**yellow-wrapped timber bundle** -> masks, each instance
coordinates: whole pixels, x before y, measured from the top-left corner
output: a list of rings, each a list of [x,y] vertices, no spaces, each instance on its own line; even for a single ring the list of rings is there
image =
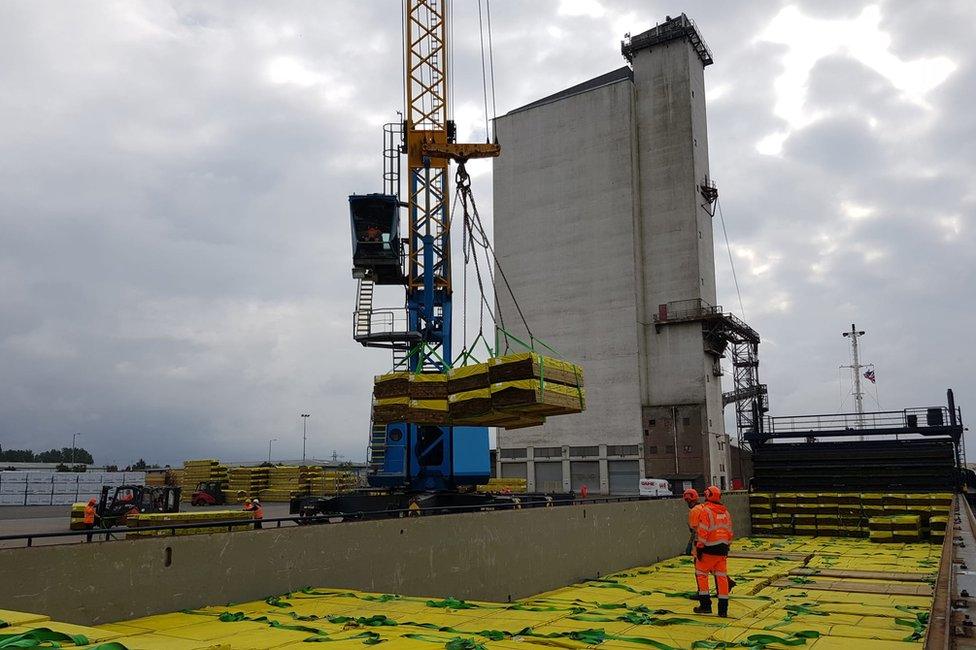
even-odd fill
[[[387,424],[392,422],[403,421],[407,420],[410,407],[410,398],[406,396],[400,396],[400,397],[374,398],[372,407],[373,421],[378,424]]]
[[[181,500],[188,501],[192,498],[192,493],[200,482],[219,482],[222,490],[227,488],[228,472],[226,466],[222,465],[215,459],[200,459],[198,460],[186,460],[184,463],[181,483],[183,487]]]
[[[929,538],[931,541],[940,543],[943,541],[948,521],[948,516],[944,515],[937,515],[929,517]]]
[[[332,496],[338,494],[342,494],[354,490],[358,485],[358,479],[353,473],[342,471],[327,471],[322,474],[311,479],[311,494],[319,496]]]
[[[530,379],[561,384],[568,386],[583,387],[583,371],[581,367],[572,363],[541,355],[534,352],[523,352],[490,359],[489,371],[491,384]]]
[[[229,470],[228,486],[226,492],[233,498],[240,502],[247,498],[259,497],[260,491],[268,488],[269,474],[269,467],[236,467]]]
[[[582,388],[568,386],[529,379],[504,382],[492,384],[491,391],[493,405],[500,410],[514,412],[522,415],[547,417],[549,416],[579,413],[585,409],[585,395]]]
[[[146,471],[145,476],[145,486],[166,486],[166,477],[167,471],[163,470],[164,471]]]
[[[498,410],[492,400],[492,392],[490,387],[450,394],[448,401],[450,416],[453,423],[471,426],[494,426],[511,429],[533,426],[538,426],[544,423],[544,417],[528,417],[509,411]]]
[[[411,399],[409,403],[406,420],[413,423],[429,425],[447,425],[452,423],[449,415],[448,400],[446,399],[429,399],[423,400]]]
[[[489,389],[491,384],[489,368],[489,363],[477,363],[452,369],[448,371],[448,393],[451,395],[484,389]]]
[[[586,408],[582,369],[577,365],[533,352],[524,352],[491,359],[487,362],[458,367],[443,373],[422,373],[394,372],[374,377],[373,422],[380,424],[403,421],[432,425],[493,426],[511,429],[542,425],[546,416],[578,413]]]
[[[84,511],[87,504],[83,502],[72,504],[70,512],[69,525],[69,530],[84,530]]]
[[[525,493],[527,490],[527,480],[523,478],[491,478],[487,484],[477,486],[476,491],[480,493]]]
[[[312,468],[305,466],[278,466],[270,468],[268,488],[260,491],[260,499],[264,501],[287,501],[296,496],[305,496],[309,494],[309,487],[311,479],[317,468]]]
[[[875,542],[918,542],[921,538],[921,526],[920,517],[916,515],[889,515],[880,517],[873,517],[869,519],[869,538]]]
[[[240,510],[216,510],[212,511],[176,513],[146,513],[130,516],[126,518],[127,527],[137,529],[142,527],[161,526],[172,524],[185,524],[224,521],[241,521],[253,519],[253,513]],[[181,529],[175,529],[175,535],[191,535],[228,532],[228,526],[215,526]],[[126,533],[126,538],[165,536],[172,534],[169,530],[158,530],[142,531],[134,530]],[[232,531],[249,530],[251,526],[233,526]]]
[[[491,382],[492,404],[496,410],[513,413],[529,418],[543,418],[551,416],[581,413],[585,408],[585,391],[583,387],[583,372],[581,366],[532,352],[523,352],[490,359],[489,374]],[[504,428],[516,428],[535,425],[522,423]]]
[[[414,373],[409,375],[408,386],[410,400],[447,400],[448,394],[448,375],[444,373]]]
[[[807,535],[838,537],[867,537],[873,531],[872,539],[876,541],[912,541],[929,538],[930,518],[947,515],[953,496],[948,493],[931,494],[927,493],[767,493],[759,492],[750,495],[750,508],[754,527],[764,532],[771,530],[772,534]],[[889,518],[897,516],[914,516],[917,520],[902,522],[902,529],[894,529]],[[877,519],[874,526],[869,525],[869,519]]]
[[[383,399],[401,397],[409,398],[409,381],[410,373],[405,371],[398,371],[376,376],[374,378],[374,385],[373,394],[376,399]]]

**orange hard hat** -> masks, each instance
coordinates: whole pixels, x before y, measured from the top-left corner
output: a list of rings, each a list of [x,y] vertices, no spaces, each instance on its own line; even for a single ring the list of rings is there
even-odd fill
[[[685,501],[689,503],[696,502],[699,500],[699,495],[697,491],[693,488],[689,488],[684,491],[682,497]]]
[[[710,486],[705,489],[704,495],[707,501],[712,502],[719,502],[721,498],[721,492],[719,488],[715,486]]]

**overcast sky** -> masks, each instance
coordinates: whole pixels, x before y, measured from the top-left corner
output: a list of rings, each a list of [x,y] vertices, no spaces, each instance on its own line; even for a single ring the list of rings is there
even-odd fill
[[[0,1],[0,446],[43,448],[67,446],[74,431],[100,462],[178,462],[189,456],[258,461],[276,436],[275,456],[301,456],[301,412],[309,412],[309,455],[364,458],[372,375],[389,367],[389,355],[360,347],[350,339],[354,296],[346,196],[381,190],[381,126],[402,107],[399,0],[242,2]],[[497,109],[500,113],[623,65],[618,41],[682,10],[696,20],[716,60],[706,71],[710,154],[742,295],[740,309],[719,220],[715,220],[719,299],[762,333],[761,370],[775,415],[850,409],[847,340],[840,335],[853,322],[869,333],[862,339],[863,361],[876,364],[878,401],[883,409],[944,403],[944,389],[952,386],[965,413],[976,413],[973,325],[976,320],[976,110],[976,5],[971,0],[698,2],[587,0],[495,0],[492,9]],[[475,0],[455,0],[455,115],[463,139],[485,136]],[[485,216],[490,216],[490,164],[476,168],[475,188]],[[867,407],[877,408],[873,385]]]

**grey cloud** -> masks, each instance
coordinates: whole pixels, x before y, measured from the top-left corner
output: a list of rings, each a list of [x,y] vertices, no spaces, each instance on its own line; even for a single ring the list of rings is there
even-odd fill
[[[301,452],[299,412],[310,412],[310,450],[363,458],[371,378],[389,365],[388,354],[360,349],[350,338],[353,300],[345,195],[380,189],[380,126],[401,106],[398,2],[345,3],[341,10],[311,2],[134,2],[73,7],[53,2],[7,2],[0,14],[0,274],[0,445],[58,447],[77,430],[99,460],[176,462],[195,455],[241,460],[263,458],[269,437],[282,438],[274,447],[292,458]],[[848,358],[841,332],[853,319],[869,331],[864,353],[877,364],[882,404],[893,407],[939,401],[946,384],[956,386],[961,405],[976,403],[967,340],[974,263],[973,176],[973,48],[963,27],[974,19],[970,3],[949,3],[947,13],[914,3],[883,3],[883,22],[900,57],[949,56],[959,68],[928,97],[937,119],[925,120],[872,71],[843,57],[824,58],[811,73],[808,102],[830,116],[789,136],[781,158],[758,155],[754,143],[785,125],[773,112],[775,79],[782,72],[784,47],[754,40],[783,4],[694,2],[684,7],[624,0],[605,3],[604,17],[558,16],[558,2],[492,4],[499,113],[622,65],[618,40],[682,9],[697,20],[717,60],[706,72],[709,89],[727,88],[708,108],[712,174],[718,179],[748,319],[764,336],[762,367],[776,413],[829,410],[838,407],[837,366]],[[473,4],[455,3],[454,97],[465,121],[482,119],[481,70]],[[723,242],[716,252],[721,302],[738,311]],[[822,17],[851,17],[862,7],[808,2],[801,10]],[[274,84],[268,67],[285,57],[310,77]],[[875,217],[854,223],[839,212],[842,201],[874,207]],[[491,219],[490,173],[475,178],[483,217]],[[483,138],[482,126],[470,122],[459,127]],[[866,125],[869,114],[881,123],[880,133]],[[959,235],[942,220],[959,217]],[[389,290],[386,303],[403,299]]]

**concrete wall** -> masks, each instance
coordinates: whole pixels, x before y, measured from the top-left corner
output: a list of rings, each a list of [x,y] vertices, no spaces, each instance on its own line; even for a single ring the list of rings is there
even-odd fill
[[[59,620],[83,624],[95,624],[207,605],[256,599],[309,586],[343,588],[421,596],[446,596],[497,601],[516,599],[634,566],[644,565],[682,553],[686,540],[686,506],[678,499],[455,515],[168,538],[0,550],[0,609],[40,612]],[[739,535],[748,534],[748,503],[742,494],[727,498]],[[689,571],[687,589],[694,579]]]
[[[550,418],[544,426],[499,432],[499,448],[639,444],[641,417],[636,323],[631,119],[633,83],[624,79],[555,102],[502,116],[496,121],[497,135],[503,154],[494,163],[494,243],[501,264],[534,334],[568,359],[585,366],[588,410],[581,415]],[[506,328],[523,338],[527,334],[504,287],[499,287],[499,301]]]

